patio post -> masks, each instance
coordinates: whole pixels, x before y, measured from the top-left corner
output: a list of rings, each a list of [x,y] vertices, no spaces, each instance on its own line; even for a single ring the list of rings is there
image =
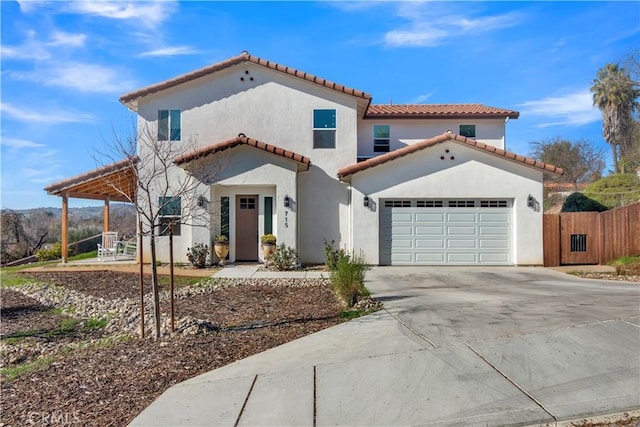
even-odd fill
[[[62,197],[62,213],[61,236],[61,250],[62,262],[66,264],[68,261],[68,197],[65,193]]]
[[[104,201],[104,205],[103,224],[103,231],[108,233],[109,229],[109,200],[107,197]]]

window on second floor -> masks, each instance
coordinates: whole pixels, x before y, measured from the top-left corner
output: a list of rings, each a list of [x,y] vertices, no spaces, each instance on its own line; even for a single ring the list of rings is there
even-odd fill
[[[390,152],[390,125],[373,125],[374,148],[373,152]]]
[[[181,110],[175,109],[169,110],[158,110],[158,141],[181,141]]]
[[[474,125],[460,125],[459,134],[460,135],[466,137],[475,138],[476,136],[476,126]]]
[[[313,112],[313,148],[336,148],[336,109],[315,109]]]
[[[159,217],[159,235],[169,235],[170,230],[173,230],[173,236],[180,236],[181,226],[181,198],[169,196],[170,197],[159,197],[159,204],[160,208]]]

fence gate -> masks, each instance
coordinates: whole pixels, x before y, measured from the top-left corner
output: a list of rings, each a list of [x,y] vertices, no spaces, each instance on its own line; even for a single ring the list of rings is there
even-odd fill
[[[560,214],[560,262],[562,265],[573,264],[598,264],[599,260],[599,246],[600,240],[599,213],[595,212],[582,212],[578,213],[566,213]]]

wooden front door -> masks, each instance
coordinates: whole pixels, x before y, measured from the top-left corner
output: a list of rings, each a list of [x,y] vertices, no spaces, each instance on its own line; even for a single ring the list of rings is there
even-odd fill
[[[577,213],[564,213],[560,214],[560,243],[561,249],[560,262],[562,265],[573,264],[598,264],[599,260],[599,213],[595,212],[581,212]]]
[[[235,235],[236,255],[236,261],[258,261],[258,195],[236,195],[236,231]]]

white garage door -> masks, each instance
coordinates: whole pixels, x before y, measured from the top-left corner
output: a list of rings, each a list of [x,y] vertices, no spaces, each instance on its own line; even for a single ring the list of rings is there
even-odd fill
[[[512,265],[511,254],[512,250],[511,235],[512,201],[504,199],[474,199],[454,200],[442,199],[428,200],[381,200],[380,225],[380,264],[388,265]]]

